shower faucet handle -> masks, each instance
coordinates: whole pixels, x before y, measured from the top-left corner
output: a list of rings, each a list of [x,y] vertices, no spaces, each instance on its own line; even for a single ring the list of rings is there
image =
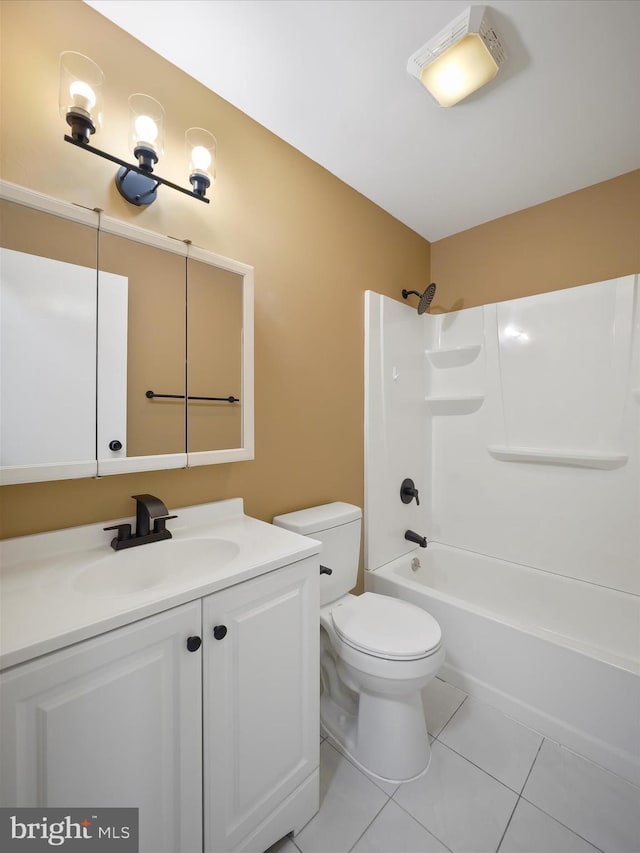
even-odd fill
[[[419,495],[419,490],[416,488],[413,479],[408,478],[403,480],[400,491],[400,496],[403,503],[408,504],[415,498],[417,506],[420,506]]]

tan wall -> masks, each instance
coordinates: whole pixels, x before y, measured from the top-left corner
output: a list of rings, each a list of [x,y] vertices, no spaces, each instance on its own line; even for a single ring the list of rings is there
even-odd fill
[[[142,492],[156,493],[171,507],[243,495],[247,512],[269,521],[274,514],[332,500],[363,502],[363,293],[367,288],[398,298],[402,288],[421,289],[429,280],[430,245],[424,240],[321,168],[78,1],[2,2],[2,178],[58,198],[104,209],[106,213],[150,230],[180,238],[255,266],[256,461],[189,469],[4,487],[0,492],[3,537],[110,519],[133,512],[130,495]],[[127,95],[142,90],[162,101],[167,114],[167,137],[159,174],[182,185],[188,181],[183,155],[183,132],[190,126],[208,127],[218,139],[217,184],[208,207],[164,187],[153,207],[141,211],[122,200],[114,186],[115,166],[63,142],[66,125],[57,113],[58,55],[69,48],[90,55],[107,75],[104,129],[94,144],[127,159]]]
[[[435,308],[449,311],[599,281],[640,272],[640,170],[638,170],[481,225],[432,243],[431,274],[438,287]]]

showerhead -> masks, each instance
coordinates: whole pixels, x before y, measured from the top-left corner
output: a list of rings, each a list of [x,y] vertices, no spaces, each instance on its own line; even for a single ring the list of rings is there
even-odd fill
[[[416,291],[408,291],[404,289],[402,291],[402,297],[405,299],[412,294],[419,297],[419,302],[417,308],[418,315],[421,315],[427,311],[430,306],[436,291],[436,283],[431,283],[422,294]]]

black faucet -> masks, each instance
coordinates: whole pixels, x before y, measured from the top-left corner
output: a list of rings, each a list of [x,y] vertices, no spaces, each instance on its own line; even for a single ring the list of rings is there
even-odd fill
[[[149,494],[133,495],[132,497],[136,502],[136,532],[132,535],[131,524],[125,523],[104,528],[104,530],[117,530],[118,534],[111,542],[111,547],[117,550],[172,538],[171,532],[166,529],[166,521],[178,517],[169,513],[164,503],[158,498]],[[153,521],[153,528],[151,531],[151,521]]]
[[[421,548],[426,548],[428,543],[426,537],[421,536],[413,531],[411,530],[407,530],[404,535],[404,538],[419,545]]]

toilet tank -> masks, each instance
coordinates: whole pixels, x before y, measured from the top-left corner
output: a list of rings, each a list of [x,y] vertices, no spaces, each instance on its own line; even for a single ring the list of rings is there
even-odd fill
[[[344,502],[334,502],[278,516],[273,519],[273,524],[320,541],[323,544],[319,562],[332,570],[332,574],[322,574],[320,581],[320,604],[325,605],[348,593],[356,585],[359,560],[360,546],[361,520],[362,513],[359,507]]]

